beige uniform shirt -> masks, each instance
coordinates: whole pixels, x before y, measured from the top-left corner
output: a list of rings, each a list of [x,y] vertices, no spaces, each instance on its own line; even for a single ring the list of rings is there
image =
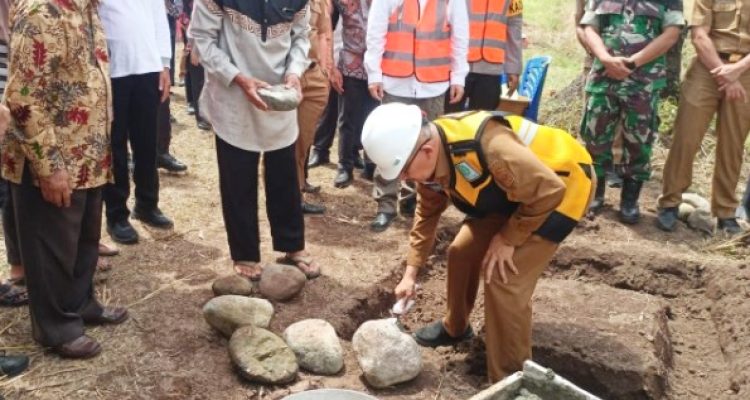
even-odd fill
[[[311,0],[309,3],[311,12],[310,19],[310,29],[309,33],[310,47],[308,56],[312,61],[320,63],[322,62],[327,66],[331,65],[332,60],[330,60],[332,35],[331,17],[327,0]]]
[[[695,0],[690,26],[710,27],[710,37],[719,53],[733,53],[746,54],[750,53],[750,0]]]
[[[537,230],[562,201],[565,191],[565,186],[561,179],[549,168],[526,146],[521,142],[513,131],[497,122],[489,122],[481,142],[481,146],[489,169],[496,182],[506,193],[509,200],[520,203],[518,207],[501,229],[500,232],[508,243],[517,246],[523,244],[533,232]],[[448,207],[449,199],[446,193],[437,192],[423,184],[417,184],[418,203],[413,227],[410,234],[410,252],[407,259],[407,265],[421,267],[425,262],[432,251],[440,215]],[[439,153],[435,175],[433,181],[441,185],[445,190],[449,190],[452,165],[444,150]]]

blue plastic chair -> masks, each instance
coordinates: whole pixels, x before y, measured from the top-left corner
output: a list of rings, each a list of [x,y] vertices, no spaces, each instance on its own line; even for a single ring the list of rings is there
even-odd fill
[[[539,109],[541,102],[544,85],[551,60],[551,56],[538,56],[530,59],[527,62],[519,82],[518,93],[530,99],[530,103],[523,116],[532,121],[537,122]],[[507,78],[503,75],[501,79],[501,83],[505,83]]]

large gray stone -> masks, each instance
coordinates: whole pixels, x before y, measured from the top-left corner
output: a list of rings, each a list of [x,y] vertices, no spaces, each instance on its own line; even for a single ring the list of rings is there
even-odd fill
[[[368,383],[375,388],[382,388],[411,380],[418,376],[422,369],[422,363],[421,350],[413,338],[399,329],[391,319],[369,321],[362,324],[353,336],[352,343],[360,366]]]
[[[268,106],[270,110],[279,111],[290,111],[297,108],[301,100],[296,90],[289,88],[282,84],[281,84],[263,88],[258,90],[258,94]]]
[[[696,209],[700,210],[709,211],[710,213],[711,205],[709,201],[703,197],[695,193],[682,193],[682,201],[692,206]]]
[[[212,286],[213,293],[217,296],[228,295],[251,296],[254,292],[254,286],[248,279],[237,275],[231,275],[215,280]]]
[[[286,301],[297,295],[304,288],[307,279],[303,272],[297,268],[292,266],[277,264],[269,264],[264,267],[260,282],[259,288],[260,292],[263,296],[276,301]]]
[[[666,391],[668,372],[672,364],[672,346],[667,323],[668,303],[664,300],[648,294],[613,288],[609,286],[562,280],[540,280],[534,296],[534,327],[533,332],[534,360],[583,388],[603,398],[620,399],[662,399]]]
[[[332,325],[326,321],[319,319],[308,319],[292,324],[284,331],[283,338],[296,355],[300,367],[313,373],[324,375],[332,375],[337,373],[344,367],[343,349]]]
[[[269,331],[252,326],[246,326],[237,330],[232,336],[229,343],[229,353],[232,361],[242,377],[252,382],[264,384],[278,384],[291,382],[296,377],[298,370],[297,360],[295,355],[282,339]]]
[[[697,209],[692,213],[690,214],[687,220],[687,224],[693,229],[697,230],[706,234],[713,234],[715,225],[715,220],[712,216],[710,211],[708,211],[701,209]]]
[[[207,323],[228,337],[232,335],[236,329],[249,325],[253,325],[262,328],[267,328],[269,325],[274,312],[273,307],[270,302],[264,299],[252,298],[234,295],[226,295],[213,298],[203,306],[204,317]]]

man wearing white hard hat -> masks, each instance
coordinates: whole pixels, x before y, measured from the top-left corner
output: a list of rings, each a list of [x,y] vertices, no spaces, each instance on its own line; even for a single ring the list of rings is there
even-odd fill
[[[364,125],[362,142],[364,149],[386,179],[402,178],[417,181],[418,201],[405,274],[395,290],[397,299],[412,297],[418,271],[432,251],[440,216],[450,202],[468,215],[447,253],[447,312],[445,317],[417,331],[414,336],[421,345],[433,347],[455,344],[474,336],[469,321],[481,277],[485,277],[485,320],[489,379],[494,382],[520,369],[524,360],[531,358],[531,298],[538,279],[562,241],[575,227],[587,210],[594,189],[592,161],[584,147],[565,131],[535,124],[520,117],[482,111],[443,116],[431,122],[424,120],[418,106],[392,103],[375,108]]]

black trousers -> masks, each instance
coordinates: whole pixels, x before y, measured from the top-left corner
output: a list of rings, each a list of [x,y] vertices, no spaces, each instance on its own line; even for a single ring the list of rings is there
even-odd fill
[[[60,208],[44,200],[39,188],[33,186],[28,167],[21,185],[12,184],[11,190],[14,202],[16,220],[23,222],[16,225],[29,296],[29,306],[34,340],[45,346],[56,346],[72,340],[84,334],[83,320],[101,315],[102,308],[95,298],[93,280],[97,262],[102,215],[102,202],[101,189],[75,190],[71,196],[71,207]]]
[[[0,184],[6,192],[6,196],[2,208],[2,223],[3,227],[7,261],[9,265],[13,266],[22,264],[18,238],[16,219],[13,199],[11,190],[12,184],[5,180],[1,180]]]
[[[175,82],[175,68],[176,62],[175,58],[176,38],[176,33],[177,23],[176,18],[171,16],[172,15],[167,14],[168,24],[169,25],[170,37],[171,52],[172,56],[170,62],[170,82],[172,86]]]
[[[157,155],[168,154],[171,142],[172,134],[171,111],[171,99],[168,97],[165,101],[160,103],[158,107],[157,126]]]
[[[446,113],[450,113],[471,110],[486,110],[493,111],[497,109],[500,101],[501,91],[500,80],[498,75],[492,75],[473,73],[469,73],[466,78],[464,95],[462,99],[455,104],[450,104],[450,91],[446,94],[445,109]]]
[[[199,122],[203,120],[200,111],[199,101],[203,88],[205,80],[205,71],[202,65],[195,66],[188,60],[186,83],[187,92],[190,92],[190,101],[193,105],[195,109],[196,122]]]
[[[114,118],[112,126],[112,148],[114,183],[105,186],[103,193],[108,224],[127,219],[130,213],[126,203],[130,193],[130,185],[128,165],[128,142],[129,140],[134,164],[133,179],[135,186],[135,204],[138,209],[148,210],[158,206],[158,198],[159,184],[156,161],[157,149],[157,116],[159,108],[160,94],[158,87],[159,72],[140,75],[134,75],[112,79]]]
[[[232,260],[256,262],[260,261],[260,241],[258,217],[258,167],[261,153],[242,150],[227,143],[217,136],[216,141],[223,214]],[[274,251],[288,253],[304,250],[304,223],[301,205],[301,196],[297,181],[295,154],[295,143],[282,149],[263,153],[263,168],[266,199],[266,211],[270,225]]]
[[[329,95],[328,103],[322,116],[317,128],[314,141],[314,150],[325,159],[329,159],[330,149],[332,147],[339,119],[339,94],[333,89],[331,89]]]
[[[367,81],[354,78],[344,77],[343,85],[344,87],[344,95],[339,98],[339,168],[350,172],[353,170],[354,158],[361,146],[361,136],[364,123],[369,113],[380,104],[370,95]]]

